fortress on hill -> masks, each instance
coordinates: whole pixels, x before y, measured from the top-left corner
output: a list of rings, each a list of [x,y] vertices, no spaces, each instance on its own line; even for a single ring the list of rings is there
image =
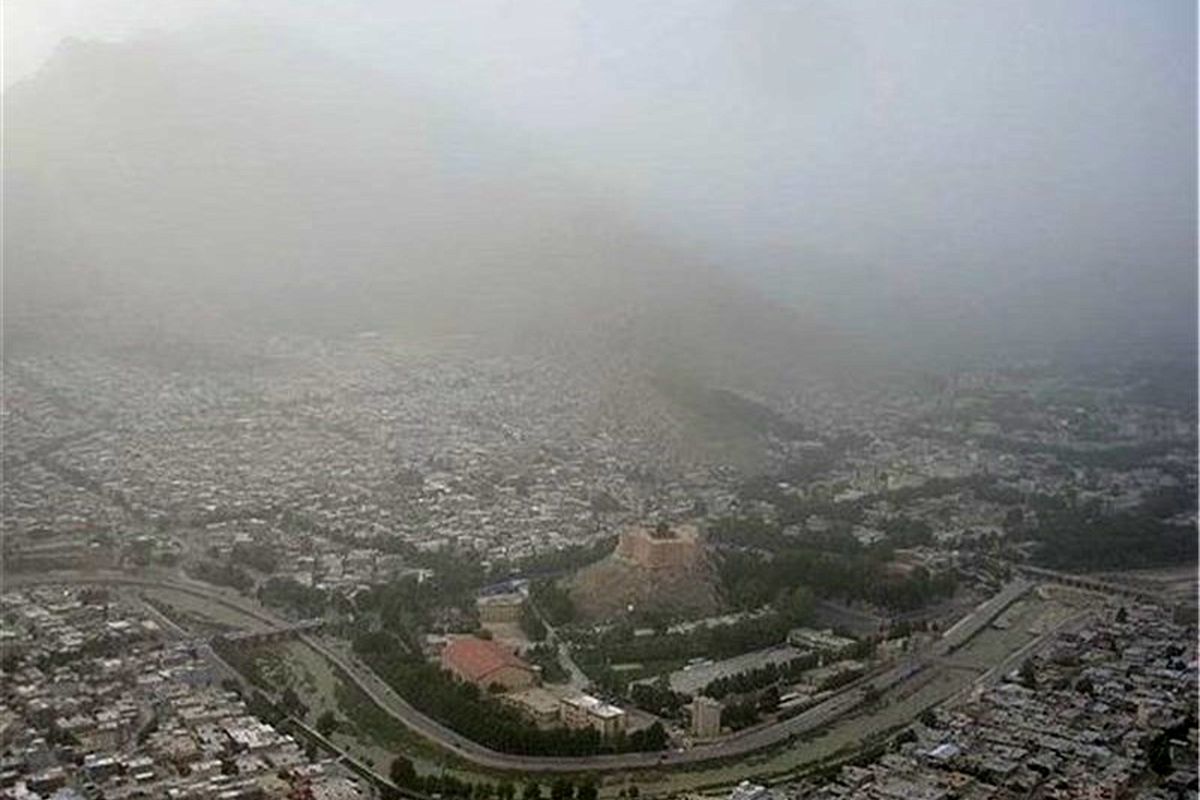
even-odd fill
[[[614,556],[626,562],[645,569],[665,569],[669,568],[688,569],[693,568],[702,556],[699,531],[694,525],[681,525],[670,527],[659,525],[656,529],[643,526],[630,527],[621,532]]]
[[[623,618],[632,613],[658,613],[672,617],[689,618],[713,615],[721,609],[715,571],[707,555],[701,534],[696,525],[684,524],[669,526],[661,523],[656,526],[633,525],[620,532],[616,549],[607,557],[581,570],[569,581],[567,587],[583,619],[599,621]]]

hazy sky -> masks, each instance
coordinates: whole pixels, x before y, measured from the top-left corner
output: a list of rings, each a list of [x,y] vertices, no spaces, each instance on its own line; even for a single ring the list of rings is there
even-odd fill
[[[194,29],[211,41],[229,20],[247,18],[294,33],[335,53],[446,97],[489,126],[513,131],[551,152],[682,242],[799,297],[819,294],[823,305],[889,315],[975,317],[1015,330],[1060,321],[1088,330],[1107,316],[1155,337],[1163,326],[1190,325],[1195,302],[1196,24],[1194,3],[1183,0],[914,0],[902,3],[744,0],[407,2],[235,3],[213,0],[9,0],[5,5],[5,83],[32,73],[63,37],[122,39],[150,29]]]

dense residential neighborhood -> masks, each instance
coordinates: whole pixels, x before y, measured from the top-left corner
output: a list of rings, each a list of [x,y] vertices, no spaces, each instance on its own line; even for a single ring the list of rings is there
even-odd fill
[[[201,549],[226,557],[239,542],[267,545],[276,557],[272,572],[324,587],[365,586],[422,563],[415,554],[469,551],[486,569],[601,539],[646,516],[678,520],[759,514],[782,525],[785,536],[844,528],[864,546],[892,538],[899,547],[936,545],[952,551],[1000,540],[1018,547],[1049,520],[1147,514],[1185,530],[1194,523],[1195,433],[1187,412],[1139,402],[1148,374],[1080,376],[1081,386],[1036,369],[962,374],[923,385],[892,384],[850,394],[816,386],[801,396],[773,399],[790,424],[754,423],[766,409],[745,399],[740,407],[765,454],[755,465],[725,464],[689,446],[688,419],[651,391],[634,402],[613,402],[613,389],[556,368],[554,359],[424,359],[355,343],[323,347],[300,340],[259,352],[263,369],[231,373],[127,372],[100,359],[42,358],[6,361],[4,517],[7,549],[52,548],[62,534],[100,560],[148,535],[156,558]],[[1072,540],[1047,542],[1048,558],[1068,561],[1081,555]],[[1144,554],[1177,546],[1167,537]],[[910,526],[902,540],[893,533],[901,522]]]
[[[188,657],[212,699],[236,718],[254,716],[211,671],[215,662],[247,682],[267,725],[280,724],[279,698],[308,698],[290,713],[309,730],[323,730],[369,774],[386,777],[409,740],[387,715],[428,719],[453,733],[515,759],[612,757],[631,765],[708,757],[746,734],[764,739],[786,773],[829,761],[785,732],[867,724],[912,698],[930,712],[879,760],[847,768],[830,784],[800,783],[826,795],[946,790],[969,779],[973,792],[1050,791],[1044,757],[1027,740],[985,746],[987,727],[1010,728],[1003,715],[1063,717],[1077,684],[1094,687],[1078,714],[1131,713],[1144,731],[1187,722],[1165,688],[1194,678],[1194,651],[1165,655],[1151,642],[1183,634],[1175,617],[1193,605],[1194,572],[1148,570],[1195,557],[1195,439],[1190,411],[1157,404],[1148,388],[1163,377],[1149,368],[1062,374],[1035,365],[884,383],[855,391],[814,381],[802,396],[757,398],[697,387],[682,408],[676,396],[649,391],[631,404],[545,359],[422,358],[367,339],[336,344],[275,340],[260,368],[106,374],[104,361],[38,357],[6,360],[4,555],[9,574],[130,575],[163,586],[148,593],[113,586],[112,610],[138,606],[162,617],[128,622],[137,631],[163,623],[184,631],[192,650],[151,636],[137,646]],[[1123,610],[1147,639],[1114,650],[1122,658],[1151,658],[1116,670],[1144,696],[1138,709],[1097,705],[1115,673],[1095,648],[1125,628],[1058,630],[1064,619],[1097,612],[1094,602],[1034,593],[1014,571],[1035,565],[1052,570],[1149,568],[1118,583],[1162,603]],[[1038,650],[1027,661],[1038,683],[994,675],[972,655],[933,656],[972,615],[984,626],[963,652]],[[460,794],[474,784],[446,778],[438,758],[420,749],[400,774],[407,789]],[[254,640],[256,623],[164,587],[199,586],[278,619],[279,637]],[[714,407],[752,459],[723,460],[693,438]],[[1103,785],[1167,790],[1184,776],[1142,780],[1142,741],[1115,750],[1132,765]],[[28,641],[25,607],[55,589],[10,594],[5,646]],[[310,673],[317,644],[347,654],[316,698]],[[88,758],[157,758],[126,735]],[[646,777],[646,793],[693,791],[688,780]],[[6,649],[24,677],[45,653]],[[355,792],[381,791],[361,774],[333,771],[327,782],[357,780]],[[13,731],[41,718],[9,701]],[[314,788],[325,750],[302,758]],[[165,780],[195,777],[161,763],[152,769]],[[1095,754],[1056,752],[1055,769]],[[302,753],[302,744],[276,732],[280,746]],[[392,707],[383,687],[411,705]],[[770,792],[794,791],[775,777]],[[133,766],[112,775],[149,774]]]
[[[62,800],[90,798],[302,798],[348,800],[371,796],[362,779],[339,764],[336,758],[323,758],[299,740],[256,717],[243,698],[242,687],[216,659],[203,655],[206,645],[193,641],[172,641],[152,611],[101,589],[46,587],[24,591],[7,591],[0,599],[5,638],[1,646],[5,667],[0,733],[5,751],[0,763],[0,797],[17,798],[53,797]]]
[[[824,785],[784,784],[775,791],[776,796],[830,800],[842,798],[998,798],[1025,797],[1073,799],[1126,797],[1141,800],[1194,797],[1197,791],[1196,660],[1194,625],[1174,623],[1155,606],[1121,606],[1089,625],[1055,638],[1048,648],[990,686],[980,688],[963,704],[929,713],[896,740],[889,752],[865,763],[841,769],[834,781]]]

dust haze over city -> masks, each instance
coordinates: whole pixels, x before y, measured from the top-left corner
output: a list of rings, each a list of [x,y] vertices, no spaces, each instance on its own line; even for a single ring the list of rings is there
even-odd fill
[[[678,2],[270,3],[10,0],[4,7],[2,532],[0,591],[0,797],[524,798],[1194,797],[1197,790],[1197,12],[1188,2]]]

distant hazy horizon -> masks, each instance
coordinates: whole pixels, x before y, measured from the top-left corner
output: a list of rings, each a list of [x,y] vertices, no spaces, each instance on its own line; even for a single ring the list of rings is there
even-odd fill
[[[25,257],[48,252],[23,225],[23,206],[39,190],[56,197],[42,234],[86,249],[91,257],[127,262],[126,246],[80,222],[117,204],[155,205],[149,185],[116,186],[102,155],[134,172],[170,169],[165,185],[179,182],[178,164],[204,157],[228,170],[205,180],[251,181],[305,134],[363,138],[323,168],[412,176],[415,168],[445,191],[513,180],[514,201],[539,206],[529,193],[550,180],[553,207],[587,204],[623,221],[585,246],[602,273],[623,255],[602,252],[626,225],[678,261],[715,269],[817,324],[888,347],[956,356],[1011,351],[1192,353],[1196,334],[1196,9],[1187,2],[1084,2],[979,4],[759,3],[477,3],[452,9],[435,4],[257,5],[253,15],[231,3],[18,3],[6,8],[5,106],[8,149],[9,274],[48,268]],[[357,247],[384,272],[391,245],[365,210],[334,186],[304,185],[334,228],[316,248]],[[105,41],[132,60],[93,75],[97,87],[48,78],[65,39]],[[93,109],[70,120],[78,141],[62,145],[76,163],[49,177],[46,157],[23,146],[58,123],[35,108],[51,90],[59,104]],[[139,108],[139,71],[155,71],[166,57],[220,68],[171,76],[190,109]],[[222,259],[295,259],[293,236],[252,231],[244,241],[216,219]],[[135,237],[202,270],[193,250],[169,239],[189,217],[130,222]],[[288,118],[296,131],[240,131],[238,103],[257,104],[256,94],[270,98],[272,119]],[[89,195],[66,198],[44,181],[69,179],[87,156]],[[487,228],[486,212],[457,195],[441,211]],[[234,196],[229,218],[246,222],[264,213],[268,231],[276,213]],[[550,275],[545,259],[576,246],[559,242],[544,252],[517,247]],[[328,99],[368,75],[371,91],[336,103]],[[484,251],[502,252],[504,231],[476,231]],[[216,128],[229,151],[202,152]],[[120,124],[103,116],[120,95]],[[410,150],[402,166],[388,141]],[[7,303],[21,307],[19,278]],[[367,193],[386,203],[387,191],[375,185]]]

